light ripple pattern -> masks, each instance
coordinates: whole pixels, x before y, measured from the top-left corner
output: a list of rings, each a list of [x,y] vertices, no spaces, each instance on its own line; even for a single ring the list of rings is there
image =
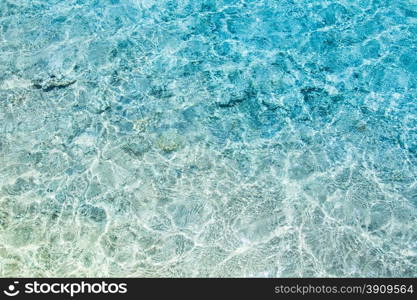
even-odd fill
[[[82,277],[86,276],[127,277],[415,277],[417,271],[417,0],[76,0],[0,0],[0,276]]]

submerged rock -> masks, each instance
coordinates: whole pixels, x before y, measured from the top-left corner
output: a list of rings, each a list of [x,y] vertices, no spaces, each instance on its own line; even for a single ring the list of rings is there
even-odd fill
[[[33,83],[32,87],[36,89],[39,89],[45,92],[49,92],[56,89],[61,89],[66,88],[76,83],[76,79],[57,78],[56,76],[52,75],[49,79],[45,80],[35,80]]]
[[[160,149],[165,152],[171,152],[176,151],[183,147],[183,139],[180,135],[175,132],[171,131],[173,132],[167,132],[163,134],[158,138],[156,142],[156,146]]]

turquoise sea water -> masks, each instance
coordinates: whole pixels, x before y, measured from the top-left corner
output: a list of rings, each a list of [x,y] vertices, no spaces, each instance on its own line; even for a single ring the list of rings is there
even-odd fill
[[[0,0],[0,276],[89,276],[238,277],[417,276],[417,1],[411,0],[217,0]]]

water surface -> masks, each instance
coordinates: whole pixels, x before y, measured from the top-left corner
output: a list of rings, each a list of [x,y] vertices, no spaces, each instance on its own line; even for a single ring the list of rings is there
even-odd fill
[[[12,276],[269,277],[314,277],[415,276],[417,269],[417,2],[413,0],[334,0],[204,0],[0,0],[0,276]]]

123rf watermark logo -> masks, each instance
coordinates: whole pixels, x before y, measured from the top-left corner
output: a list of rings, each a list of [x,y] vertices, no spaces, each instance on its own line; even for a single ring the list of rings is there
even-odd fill
[[[93,283],[82,281],[78,283],[45,282],[39,282],[35,280],[35,281],[19,285],[19,281],[15,281],[4,289],[3,293],[9,297],[13,297],[19,294],[65,294],[73,297],[79,294],[127,294],[127,283],[108,283],[104,281]]]

